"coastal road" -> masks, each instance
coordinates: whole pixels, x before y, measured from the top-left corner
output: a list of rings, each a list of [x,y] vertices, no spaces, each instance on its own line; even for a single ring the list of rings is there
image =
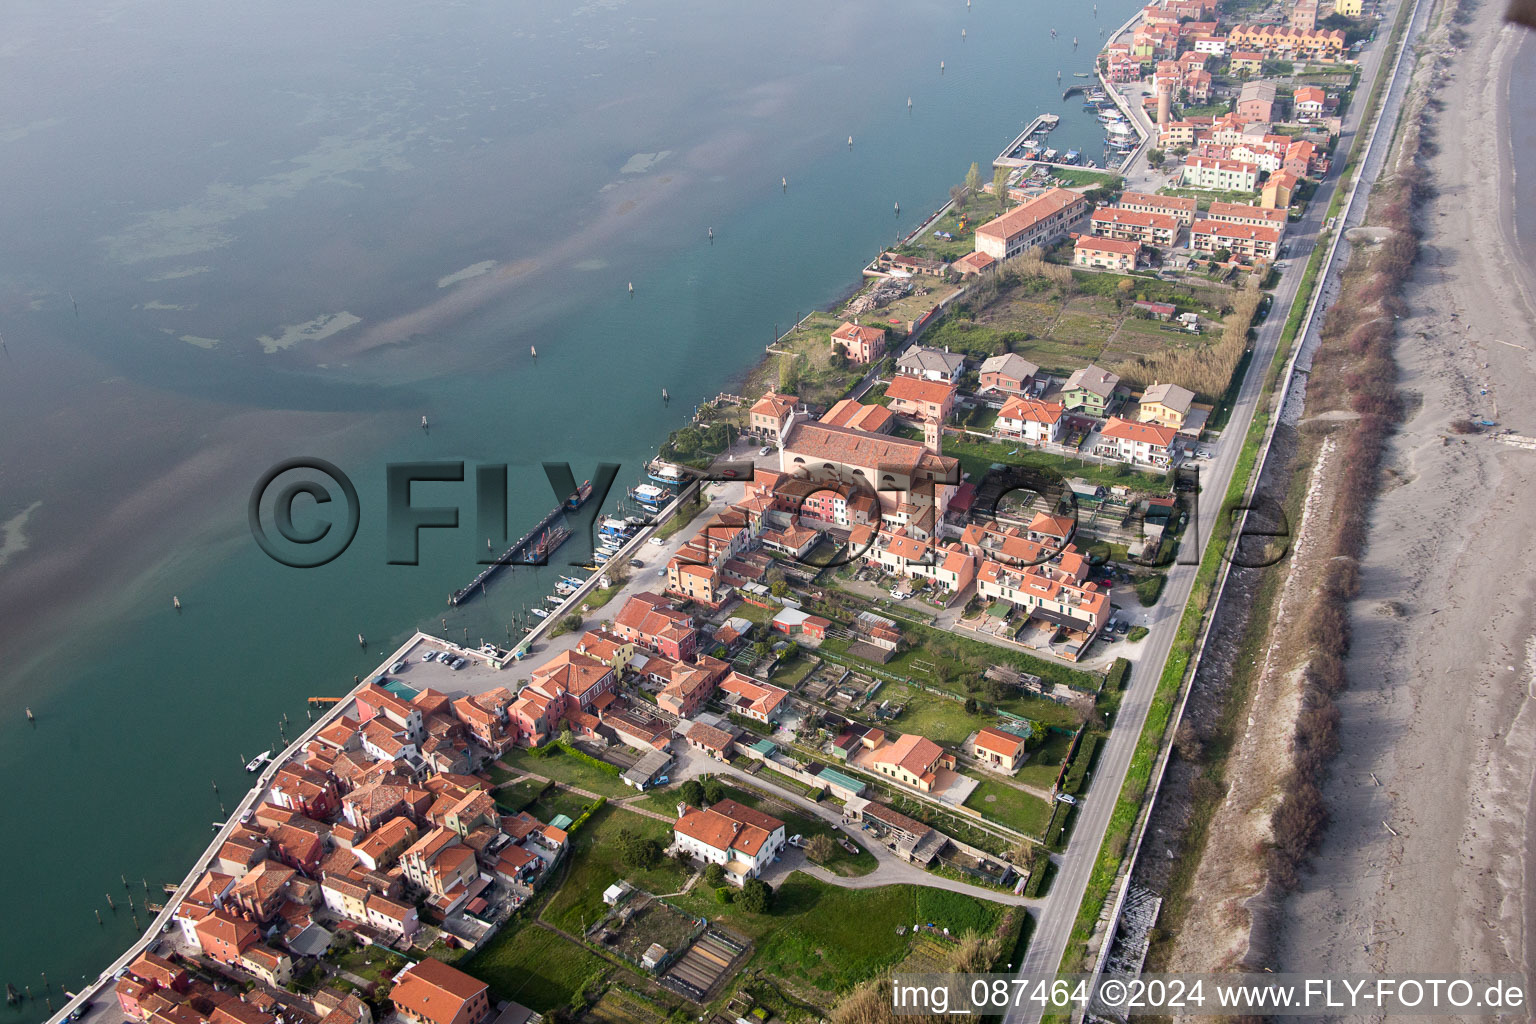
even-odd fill
[[[1152,632],[1139,646],[1117,719],[1100,756],[1091,791],[1081,804],[1066,853],[1038,921],[1019,976],[1033,979],[1055,975],[1067,950],[1069,936],[1148,713],[1154,691],[1170,654],[1178,623],[1194,586],[1198,558],[1184,557],[1169,572],[1163,598],[1142,621]],[[1265,374],[1279,345],[1285,322],[1297,297],[1308,257],[1316,246],[1324,217],[1338,184],[1338,175],[1359,129],[1368,97],[1383,68],[1389,31],[1378,32],[1378,40],[1361,54],[1362,77],[1335,150],[1339,163],[1319,187],[1303,218],[1287,230],[1290,262],[1274,291],[1271,313],[1258,329],[1256,343],[1229,422],[1212,458],[1201,466],[1201,499],[1195,521],[1199,545],[1184,544],[1202,552],[1222,511],[1219,506],[1233,476],[1241,446],[1256,413]],[[1036,1003],[1009,1011],[1007,1024],[1032,1024],[1043,1015]],[[1362,164],[1366,188],[1382,164],[1374,145]],[[1393,24],[1399,4],[1382,5],[1387,16],[1382,28]],[[1380,119],[1388,137],[1393,119]],[[1318,281],[1325,281],[1331,267],[1325,265]],[[1410,50],[1406,39],[1401,54]],[[1391,74],[1396,62],[1384,71]]]

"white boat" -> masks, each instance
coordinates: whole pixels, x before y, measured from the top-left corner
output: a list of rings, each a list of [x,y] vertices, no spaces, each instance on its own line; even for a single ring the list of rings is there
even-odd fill
[[[531,614],[542,619],[548,617],[549,612],[542,608],[535,607],[535,608],[530,609]]]
[[[269,750],[260,754],[246,765],[246,770],[253,773],[258,771],[271,760],[271,751]]]
[[[1059,152],[1053,148],[1051,149],[1047,149],[1043,154],[1043,159],[1048,162],[1053,162],[1056,158]]]
[[[1114,137],[1130,138],[1135,136],[1135,130],[1129,124],[1111,124],[1106,127],[1108,134]]]
[[[546,601],[557,608],[562,605],[567,601],[567,596],[555,594],[546,596]]]

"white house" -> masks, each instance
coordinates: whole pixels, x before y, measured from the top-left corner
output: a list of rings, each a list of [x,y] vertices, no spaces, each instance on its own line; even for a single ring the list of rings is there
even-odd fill
[[[1064,406],[1058,403],[1014,396],[1005,403],[996,422],[996,430],[999,436],[1023,439],[1033,445],[1059,441],[1064,429]]]
[[[1171,447],[1177,435],[1175,428],[1152,423],[1136,422],[1111,416],[1100,434],[1097,450],[1130,463],[1164,466],[1169,464],[1171,457]]]
[[[723,800],[706,809],[697,809],[679,804],[679,817],[674,826],[674,846],[708,863],[722,864],[729,881],[739,886],[748,878],[757,878],[765,864],[770,864],[785,843],[785,822],[731,800]]]

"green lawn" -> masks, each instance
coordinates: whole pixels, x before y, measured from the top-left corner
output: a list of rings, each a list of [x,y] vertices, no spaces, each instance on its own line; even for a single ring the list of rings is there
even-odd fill
[[[1113,466],[1055,455],[1027,445],[1010,442],[982,441],[946,433],[944,440],[944,454],[960,459],[962,472],[978,484],[993,464],[1047,470],[1065,479],[1080,477],[1103,486],[1122,486],[1157,494],[1166,493],[1168,489],[1162,473],[1152,474],[1133,469],[1123,464]]]
[[[539,1012],[546,1012],[565,1005],[590,982],[615,969],[612,964],[523,917],[510,923],[476,954],[459,964],[460,968],[489,985],[495,998],[515,1000]]]
[[[514,814],[529,807],[546,788],[548,784],[533,780],[528,780],[496,790],[493,795],[499,808],[506,813]]]
[[[1060,773],[1060,769],[1071,745],[1071,735],[1049,732],[1045,741],[1039,748],[1031,752],[1028,760],[1015,777],[1020,781],[1046,790],[1053,785]]]
[[[558,750],[549,756],[535,757],[524,748],[514,748],[502,755],[501,760],[512,768],[611,797],[632,795],[635,791],[628,787],[618,778]]]
[[[968,715],[962,702],[931,694],[921,689],[898,684],[888,684],[877,693],[880,699],[889,699],[904,706],[903,712],[893,723],[904,732],[917,733],[943,745],[958,745],[978,729],[992,722],[991,715]]]
[[[777,686],[787,689],[793,689],[816,668],[818,662],[802,655],[796,655],[779,664],[770,677],[770,682]]]
[[[965,802],[966,806],[1001,824],[1030,836],[1041,837],[1051,817],[1052,808],[1047,801],[1027,793],[999,780],[984,778]]]
[[[840,889],[796,871],[779,887],[771,913],[757,916],[716,902],[708,895],[694,895],[686,906],[752,938],[758,944],[748,967],[798,988],[808,987],[824,993],[841,993],[903,960],[914,942],[913,924],[931,924],[957,935],[969,930],[990,934],[1002,922],[1004,906],[941,890],[905,885],[865,890]]]
[[[684,871],[672,860],[664,858],[653,868],[642,870],[630,867],[623,862],[618,841],[622,829],[656,840],[664,846],[671,841],[671,832],[666,823],[610,805],[597,812],[573,837],[566,875],[540,915],[542,920],[574,935],[580,935],[606,912],[601,893],[615,882],[623,878],[640,889],[659,895],[671,893],[681,888],[686,878]]]

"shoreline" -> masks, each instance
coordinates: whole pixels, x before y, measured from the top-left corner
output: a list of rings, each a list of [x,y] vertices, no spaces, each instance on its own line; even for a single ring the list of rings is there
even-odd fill
[[[1383,491],[1373,509],[1358,593],[1351,605],[1350,687],[1338,696],[1340,751],[1323,792],[1332,816],[1313,864],[1286,908],[1279,945],[1285,969],[1402,973],[1426,968],[1491,972],[1526,968],[1536,911],[1526,887],[1536,855],[1528,832],[1535,808],[1536,708],[1530,693],[1536,674],[1536,580],[1528,567],[1502,554],[1531,544],[1536,528],[1514,503],[1536,486],[1530,455],[1489,435],[1454,436],[1455,419],[1482,414],[1521,434],[1536,424],[1527,396],[1536,391],[1536,365],[1527,349],[1507,339],[1535,334],[1524,281],[1509,273],[1511,192],[1506,182],[1509,62],[1516,48],[1495,5],[1483,5],[1462,28],[1468,35],[1459,48],[1443,42],[1442,53],[1462,55],[1445,69],[1439,89],[1446,115],[1435,119],[1437,150],[1421,161],[1436,189],[1420,214],[1423,237],[1395,344],[1399,388],[1410,410],[1386,450]],[[1499,169],[1484,178],[1466,176],[1466,167],[1490,160]]]

